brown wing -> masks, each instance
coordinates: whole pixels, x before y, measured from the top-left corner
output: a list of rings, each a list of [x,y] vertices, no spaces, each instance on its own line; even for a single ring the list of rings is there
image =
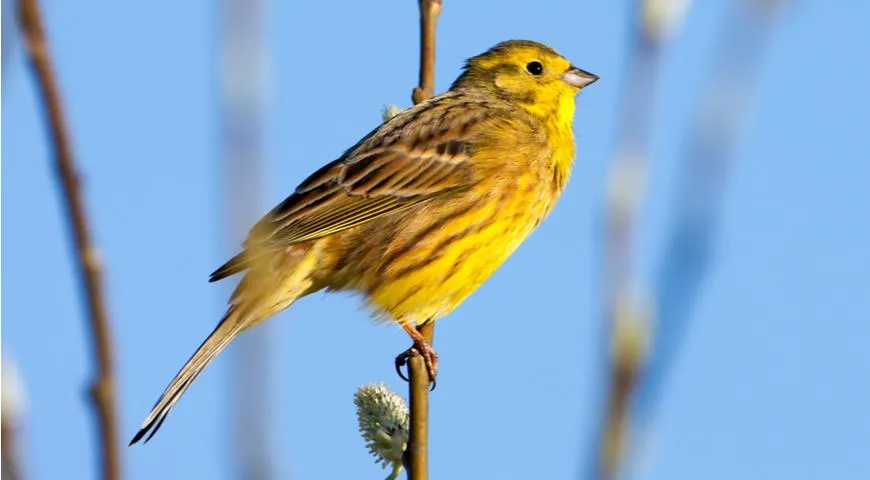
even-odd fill
[[[294,193],[278,205],[254,226],[245,244],[249,251],[238,256],[212,274],[212,282],[246,269],[252,250],[265,253],[296,243],[323,237],[398,211],[432,198],[469,187],[475,181],[469,156],[475,147],[474,138],[492,112],[485,105],[459,98],[452,91],[401,113],[371,133],[337,160],[323,167],[299,185]]]
[[[287,245],[321,237],[356,226],[365,222],[410,206],[430,198],[466,187],[471,179],[470,170],[464,151],[467,145],[456,140],[436,145],[434,149],[422,149],[399,145],[373,151],[351,161],[335,162],[308,179],[289,197],[277,207],[252,230],[252,241]]]

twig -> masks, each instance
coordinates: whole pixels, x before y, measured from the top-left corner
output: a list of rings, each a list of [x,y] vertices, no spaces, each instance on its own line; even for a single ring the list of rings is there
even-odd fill
[[[407,467],[409,480],[428,480],[428,472],[429,376],[423,359],[419,355],[410,359],[408,366],[409,375],[410,433],[407,450]],[[442,0],[419,0],[420,18],[420,62],[419,85],[412,91],[412,100],[416,105],[434,95],[435,46],[437,21],[442,9]],[[434,323],[427,323],[417,329],[431,344],[434,338]]]
[[[103,292],[101,266],[97,251],[92,242],[85,208],[81,192],[69,135],[63,113],[60,92],[52,70],[49,53],[39,9],[36,0],[21,0],[19,6],[19,21],[31,64],[34,69],[42,96],[55,152],[55,166],[65,200],[64,205],[71,224],[80,279],[83,283],[93,347],[98,369],[97,376],[93,379],[89,392],[96,411],[102,449],[102,479],[107,480],[116,480],[120,478],[120,457],[118,452],[117,419],[113,358],[108,319]]]
[[[266,86],[266,66],[270,59],[263,30],[267,2],[260,0],[220,0],[220,61],[222,66],[219,93],[221,139],[219,160],[222,176],[220,184],[225,222],[220,245],[231,253],[235,252],[249,227],[256,221],[260,213],[263,187],[265,122],[264,107],[269,104],[269,90]],[[232,353],[228,395],[231,406],[231,436],[229,458],[239,478],[250,480],[264,480],[278,477],[280,456],[276,455],[274,418],[276,409],[273,384],[274,322],[264,322],[237,339]]]
[[[435,49],[436,29],[437,21],[442,9],[442,0],[419,0],[420,18],[420,65],[419,86],[412,91],[412,99],[415,104],[419,103],[434,95]]]
[[[3,448],[0,452],[0,477],[6,480],[21,480],[24,476],[21,461],[21,453],[20,449],[26,406],[24,387],[19,371],[14,361],[4,355],[2,362],[2,382],[0,400],[0,444]]]
[[[632,400],[646,364],[647,353],[650,341],[649,319],[647,313],[639,308],[632,298],[618,299],[612,321],[610,387],[606,414],[600,441],[596,477],[600,479],[609,479],[616,478],[620,465],[624,459]]]
[[[695,108],[694,119],[685,135],[679,158],[682,165],[677,191],[674,222],[670,227],[656,278],[657,331],[643,378],[639,385],[633,413],[641,437],[647,435],[665,383],[682,346],[691,320],[692,310],[716,257],[716,240],[721,209],[732,161],[731,153],[749,112],[760,69],[777,22],[785,12],[790,2],[775,0],[742,0],[733,4],[724,16],[711,57],[713,62]]]
[[[593,462],[593,477],[601,479],[615,478],[623,456],[629,422],[630,407],[639,376],[642,372],[650,333],[650,323],[633,291],[635,225],[647,179],[647,158],[654,107],[653,101],[663,42],[681,18],[681,13],[663,3],[649,0],[635,0],[633,14],[633,45],[628,63],[629,70],[620,119],[619,144],[614,156],[609,178],[603,241],[604,265],[602,276],[602,288],[606,319],[611,335],[611,368],[609,372],[606,409]]]
[[[410,357],[408,369],[409,373],[409,411],[410,415],[409,426],[410,434],[407,449],[407,467],[409,480],[428,480],[428,438],[429,416],[429,393],[430,381],[427,368],[421,355]],[[434,339],[434,323],[430,322],[419,327],[418,330],[431,344]]]
[[[19,432],[17,426],[11,425],[4,418],[0,426],[0,442],[2,442],[2,452],[0,452],[0,465],[2,465],[2,477],[7,480],[20,480],[22,477],[18,460],[20,455],[18,449],[19,445],[18,436]]]
[[[2,452],[0,452],[0,465],[2,465],[2,478],[9,480],[21,480],[22,477],[18,460],[20,455],[18,451],[19,444],[18,437],[18,430],[15,426],[7,424],[5,419],[0,425],[0,441],[2,441]]]
[[[424,360],[419,355],[410,359],[408,366],[409,375],[410,433],[407,449],[407,467],[409,480],[428,480],[428,472],[429,379]],[[434,95],[434,79],[436,24],[442,8],[442,0],[419,0],[420,18],[420,62],[419,85],[412,91],[412,100],[416,105]],[[434,338],[434,323],[427,323],[417,329],[431,344]]]

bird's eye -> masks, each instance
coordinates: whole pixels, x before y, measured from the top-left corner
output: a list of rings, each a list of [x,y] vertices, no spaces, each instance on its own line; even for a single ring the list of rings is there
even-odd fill
[[[527,71],[533,75],[537,76],[542,74],[543,70],[543,67],[541,63],[537,61],[531,61],[526,66]]]

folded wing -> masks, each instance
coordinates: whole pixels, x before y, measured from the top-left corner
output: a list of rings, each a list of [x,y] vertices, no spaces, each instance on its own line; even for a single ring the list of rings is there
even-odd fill
[[[426,200],[466,189],[474,183],[475,177],[470,156],[475,146],[475,135],[482,128],[488,110],[470,107],[458,108],[450,102],[443,104],[421,105],[398,115],[368,136],[339,159],[323,167],[301,183],[294,193],[278,205],[254,226],[245,244],[247,252],[239,255],[212,274],[212,282],[248,268],[253,252],[266,253],[297,243],[324,237],[415,205]]]

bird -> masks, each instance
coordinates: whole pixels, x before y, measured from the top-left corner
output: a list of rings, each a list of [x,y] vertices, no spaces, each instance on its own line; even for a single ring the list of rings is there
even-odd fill
[[[210,275],[210,283],[244,273],[230,298],[223,318],[168,385],[129,444],[151,440],[188,387],[236,336],[283,310],[302,297],[320,290],[360,293],[376,318],[396,322],[411,336],[412,347],[395,359],[398,368],[411,355],[422,355],[431,383],[437,376],[438,354],[416,327],[448,315],[490,277],[552,210],[568,182],[575,158],[573,123],[577,93],[599,77],[575,66],[554,49],[530,40],[507,40],[466,61],[461,73],[448,90],[390,117],[335,160],[316,171],[252,227],[241,251]]]

